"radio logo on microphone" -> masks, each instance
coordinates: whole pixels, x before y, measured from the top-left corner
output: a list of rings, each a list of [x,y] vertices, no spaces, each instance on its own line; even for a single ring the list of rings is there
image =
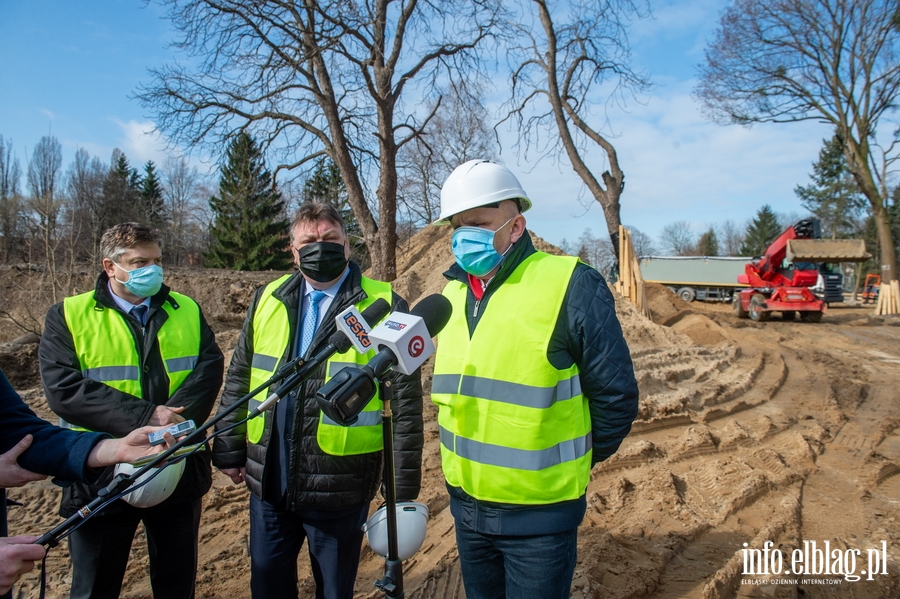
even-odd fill
[[[350,312],[343,315],[342,317],[352,333],[359,341],[362,346],[367,348],[371,346],[371,342],[365,329],[365,325],[351,312]]]
[[[383,323],[383,327],[384,326],[393,330],[399,331],[405,329],[407,326],[407,324],[389,320],[388,320]]]
[[[424,339],[420,336],[415,336],[409,343],[408,350],[411,357],[415,358],[419,356],[424,351],[425,345]]]

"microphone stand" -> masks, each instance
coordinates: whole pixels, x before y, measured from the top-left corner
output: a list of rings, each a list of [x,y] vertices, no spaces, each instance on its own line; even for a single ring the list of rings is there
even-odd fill
[[[334,344],[329,344],[322,351],[306,360],[299,357],[283,365],[266,381],[210,420],[206,422],[166,450],[158,454],[149,462],[131,475],[119,474],[104,488],[98,492],[98,496],[63,522],[36,540],[34,544],[46,545],[49,549],[58,546],[60,541],[60,536],[68,531],[80,521],[89,517],[108,500],[126,489],[147,472],[164,462],[178,450],[188,444],[201,439],[206,440],[206,436],[202,434],[243,405],[247,403],[261,391],[287,378],[288,380],[278,388],[278,393],[285,393],[298,385],[311,375],[313,371],[337,349]],[[283,394],[273,399],[274,393],[258,408],[248,414],[248,420],[262,413]]]
[[[388,555],[385,561],[384,576],[373,584],[384,593],[388,599],[404,599],[402,563],[398,554],[398,540],[396,506],[395,472],[394,465],[392,420],[391,401],[394,397],[390,380],[383,380],[379,386],[379,397],[383,403],[382,418],[383,435],[384,469],[383,475],[388,535]]]

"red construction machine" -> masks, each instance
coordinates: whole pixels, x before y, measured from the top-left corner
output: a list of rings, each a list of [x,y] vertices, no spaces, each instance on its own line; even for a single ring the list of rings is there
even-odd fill
[[[856,262],[868,258],[863,240],[840,240],[820,239],[819,224],[816,219],[805,219],[788,228],[766,249],[765,255],[745,265],[745,273],[738,276],[738,282],[750,286],[734,294],[733,305],[738,317],[748,317],[755,321],[767,321],[773,312],[781,312],[784,320],[793,320],[798,313],[802,321],[819,322],[827,308],[827,304],[809,289],[817,283],[819,275],[818,263]]]

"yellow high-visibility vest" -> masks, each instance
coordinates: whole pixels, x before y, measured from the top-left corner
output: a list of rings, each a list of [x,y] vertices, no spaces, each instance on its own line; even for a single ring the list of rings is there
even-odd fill
[[[286,275],[268,284],[260,296],[253,318],[253,354],[251,358],[250,391],[265,382],[282,364],[291,342],[287,307],[272,294],[292,276]],[[316,441],[324,452],[333,455],[354,455],[382,450],[383,445],[381,412],[383,404],[376,394],[360,413],[356,423],[350,426],[341,426],[320,412]],[[374,348],[363,356],[351,347],[347,352],[335,354],[327,360],[325,378],[326,382],[345,367],[365,365],[375,354]],[[357,309],[362,311],[380,297],[391,303],[392,295],[390,284],[362,277],[361,285],[368,297],[357,304]],[[247,434],[249,443],[259,443],[265,429],[266,411],[247,422]],[[248,409],[253,410],[268,396],[268,389],[264,389],[248,402]]]
[[[134,396],[143,398],[142,382],[143,366],[135,339],[122,313],[97,303],[92,291],[64,299],[64,317],[72,337],[83,376]],[[169,316],[156,334],[164,368],[169,382],[168,397],[172,396],[192,372],[198,361],[200,346],[200,309],[195,301],[184,295],[170,291],[169,295],[175,303],[164,301],[161,307]],[[60,418],[60,426],[80,430],[87,430],[71,424]]]
[[[592,440],[589,404],[582,394],[577,364],[559,371],[547,359],[547,351],[577,259],[538,252],[526,258],[493,294],[470,338],[466,314],[466,285],[456,280],[447,284],[443,292],[453,305],[452,317],[438,338],[432,396],[439,409],[438,419],[443,471],[448,484],[459,487],[476,499],[503,503],[540,505],[574,499],[584,495],[590,476]]]

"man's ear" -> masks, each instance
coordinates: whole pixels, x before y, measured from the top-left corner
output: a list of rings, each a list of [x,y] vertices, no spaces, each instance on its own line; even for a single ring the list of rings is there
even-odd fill
[[[511,225],[510,236],[511,243],[515,243],[523,236],[526,226],[526,221],[524,216],[521,213],[516,215]]]

